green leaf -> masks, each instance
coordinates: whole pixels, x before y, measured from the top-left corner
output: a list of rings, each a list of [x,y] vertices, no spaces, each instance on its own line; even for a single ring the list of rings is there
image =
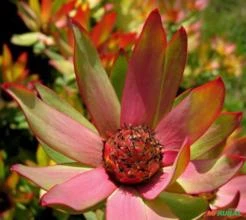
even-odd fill
[[[11,43],[16,44],[14,45],[25,46],[30,46],[34,44],[39,41],[40,32],[28,32],[30,33],[18,34],[14,34],[11,39]]]
[[[36,157],[37,159],[38,165],[42,166],[46,166],[49,165],[49,158],[47,154],[44,150],[41,145],[39,145],[36,153]]]
[[[52,50],[47,48],[45,51],[46,56],[47,55],[50,60],[63,60],[64,58],[62,55],[54,51],[52,51]]]
[[[122,53],[121,52],[117,59],[113,67],[111,75],[111,81],[114,88],[119,99],[120,101],[121,99],[123,90],[125,82],[127,67],[128,62],[127,61],[126,56]]]
[[[60,7],[63,7],[61,6],[67,2],[66,0],[54,0],[52,4],[52,12],[55,13],[58,9],[59,11]]]
[[[23,1],[17,1],[18,12],[20,16],[28,28],[33,31],[38,31],[40,27],[40,20],[36,13],[32,10],[28,4]]]
[[[40,4],[38,0],[29,0],[29,4],[31,9],[35,12],[38,17],[40,17]]]
[[[69,75],[74,74],[74,70],[73,65],[70,61],[63,59],[62,60],[60,59],[58,60],[50,60],[50,64],[51,64],[61,73],[65,75]]]
[[[1,154],[2,153],[0,150],[0,182],[4,180],[5,174],[5,169],[3,157]]]
[[[245,174],[246,174],[246,163],[244,163],[240,171],[240,173]]]
[[[159,197],[170,207],[174,214],[182,220],[189,220],[194,218],[200,215],[207,210],[208,206],[208,202],[204,199],[199,197],[197,197],[181,194],[176,193],[164,192],[165,193],[161,193]]]
[[[43,149],[51,159],[55,161],[56,163],[60,164],[71,163],[75,162],[75,161],[58,152],[54,150],[46,144],[44,144],[40,139],[39,142],[40,142],[42,147],[43,147]]]
[[[83,214],[86,220],[103,220],[104,218],[104,212],[102,210],[98,209],[97,210],[93,212],[94,211],[90,211],[83,213]]]
[[[46,47],[44,43],[45,42],[40,41],[37,41],[33,46],[33,50],[35,54],[39,54],[43,52],[44,51]]]

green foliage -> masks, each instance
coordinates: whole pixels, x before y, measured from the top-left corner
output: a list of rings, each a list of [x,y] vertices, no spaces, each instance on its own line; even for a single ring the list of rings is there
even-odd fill
[[[212,0],[208,8],[204,11],[203,16],[204,21],[203,30],[203,36],[208,42],[210,38],[216,35],[222,36],[236,43],[237,44],[237,48],[240,53],[246,53],[246,37],[245,39],[246,33],[246,2],[243,0]]]
[[[202,213],[206,211],[208,206],[208,202],[204,199],[199,197],[194,197],[176,193],[172,193],[166,192],[160,195],[161,199],[163,199],[170,207],[175,214],[182,220],[189,220],[199,216]]]
[[[120,101],[122,97],[123,88],[124,86],[127,69],[127,60],[124,54],[120,54],[114,65],[113,69],[112,70],[111,77],[111,81],[113,85],[117,95]]]

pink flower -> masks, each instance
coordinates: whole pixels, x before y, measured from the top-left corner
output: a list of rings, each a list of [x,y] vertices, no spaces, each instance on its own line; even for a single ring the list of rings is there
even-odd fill
[[[175,99],[176,94],[181,80],[186,60],[187,50],[187,37],[183,28],[177,31],[168,44],[158,11],[154,10],[147,19],[129,62],[122,99],[120,103],[106,73],[101,65],[96,50],[85,31],[76,24],[72,24],[76,44],[74,57],[77,82],[82,96],[94,124],[92,124],[79,113],[61,100],[49,89],[41,85],[36,85],[41,98],[36,97],[33,93],[18,86],[7,84],[3,86],[8,93],[15,98],[24,112],[31,129],[55,161],[63,164],[46,167],[29,167],[21,165],[14,165],[12,169],[35,183],[46,191],[41,200],[42,206],[52,206],[69,209],[75,212],[83,212],[106,200],[106,213],[107,219],[151,219],[175,218],[168,206],[163,192],[169,187],[174,187],[178,184],[183,188],[183,192],[194,194],[213,190],[228,181],[242,166],[241,162],[230,163],[229,159],[225,155],[215,161],[198,159],[206,156],[209,151],[222,141],[237,127],[241,117],[241,113],[221,113],[225,91],[223,81],[219,78],[192,90],[187,91]],[[222,175],[224,169],[228,170]]]

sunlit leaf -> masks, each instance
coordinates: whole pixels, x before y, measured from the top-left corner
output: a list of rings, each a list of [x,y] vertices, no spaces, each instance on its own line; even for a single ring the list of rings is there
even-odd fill
[[[39,32],[28,32],[30,33],[18,34],[14,34],[11,39],[11,42],[14,44],[21,46],[30,46],[36,43],[37,42],[38,42],[40,34]]]
[[[182,220],[189,220],[194,218],[200,215],[207,210],[208,206],[208,202],[205,199],[188,195],[175,193],[174,193],[165,192],[160,194],[160,198],[170,207],[174,214]]]
[[[126,58],[124,54],[122,53],[121,52],[113,67],[111,75],[111,81],[113,85],[119,99],[120,101],[121,99],[123,90],[125,82],[126,73],[127,69],[127,65],[128,63]]]

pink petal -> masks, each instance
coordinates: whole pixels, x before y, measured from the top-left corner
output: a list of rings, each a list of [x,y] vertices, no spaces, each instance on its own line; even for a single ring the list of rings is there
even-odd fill
[[[100,137],[96,134],[83,126],[78,122],[72,119],[66,115],[54,109],[48,105],[43,102],[38,98],[33,93],[28,90],[16,85],[10,84],[6,84],[2,87],[16,100],[24,112],[30,127],[33,132],[39,139],[50,147],[59,152],[70,158],[82,163],[93,166],[99,166],[102,162],[102,153],[103,143]]]
[[[201,136],[209,127],[220,113],[222,109],[224,98],[225,90],[223,82],[221,78],[217,79],[199,87],[192,90],[185,99],[180,102],[176,107],[161,120],[156,129],[156,135],[159,141],[163,144],[165,148],[172,149],[179,149],[185,137],[188,136],[191,144]]]
[[[83,100],[99,132],[102,136],[106,137],[110,134],[115,132],[119,128],[120,118],[120,104],[116,94],[106,72],[103,67],[96,49],[94,46],[85,30],[78,24],[74,23],[72,27],[75,40],[74,60],[74,64],[76,76],[81,96],[83,97]]]
[[[109,197],[107,203],[106,214],[107,220],[113,220],[117,219],[124,220],[158,220],[177,219],[177,217],[173,215],[169,208],[162,199],[158,198],[154,200],[144,201],[138,196],[136,191],[132,188],[128,187],[120,187]]]
[[[84,172],[89,170],[88,168],[71,166],[57,165],[45,167],[32,167],[26,166],[19,164],[17,164],[13,166],[12,165],[11,170],[16,172],[21,175],[30,180],[40,187],[47,191],[48,190],[54,186],[62,183]]]
[[[185,140],[183,145],[179,152],[173,165],[170,169],[164,167],[162,173],[156,175],[147,183],[142,186],[138,186],[138,190],[144,198],[149,199],[153,199],[157,197],[165,188],[176,180],[182,173],[185,169],[189,161],[190,157],[190,147],[187,140]]]
[[[109,220],[114,220],[118,219],[123,220],[146,220],[145,205],[143,201],[142,200],[132,188],[128,187],[120,187],[110,196],[109,197],[107,201],[106,214],[106,219]]]
[[[244,214],[246,214],[246,189],[245,185],[246,181],[246,175],[241,175],[243,176],[239,176],[235,177],[226,184],[220,188],[216,194],[217,197],[212,205],[214,206],[212,207],[219,207],[224,206],[228,203],[233,200],[238,191],[240,194],[239,202],[235,208],[235,210],[239,211]]]
[[[66,207],[70,208],[75,211],[82,211],[91,207],[95,205],[101,201],[105,199],[117,188],[114,184],[109,178],[107,174],[103,168],[97,168],[90,171],[80,174],[64,183],[55,186],[42,197],[41,201],[43,206],[52,206],[57,205]]]
[[[166,47],[166,37],[158,10],[153,10],[146,21],[141,34],[137,42],[130,60],[129,63],[122,100],[121,125],[128,124],[136,125],[141,124],[147,124],[152,121],[156,108],[158,96],[160,89],[160,85],[165,47]]]
[[[243,164],[242,160],[234,160],[229,158],[225,156],[221,156],[218,160],[203,160],[191,161],[188,165],[186,169],[181,176],[177,179],[178,184],[188,193],[193,194],[197,194],[205,192],[211,192],[227,182],[239,171]]]

